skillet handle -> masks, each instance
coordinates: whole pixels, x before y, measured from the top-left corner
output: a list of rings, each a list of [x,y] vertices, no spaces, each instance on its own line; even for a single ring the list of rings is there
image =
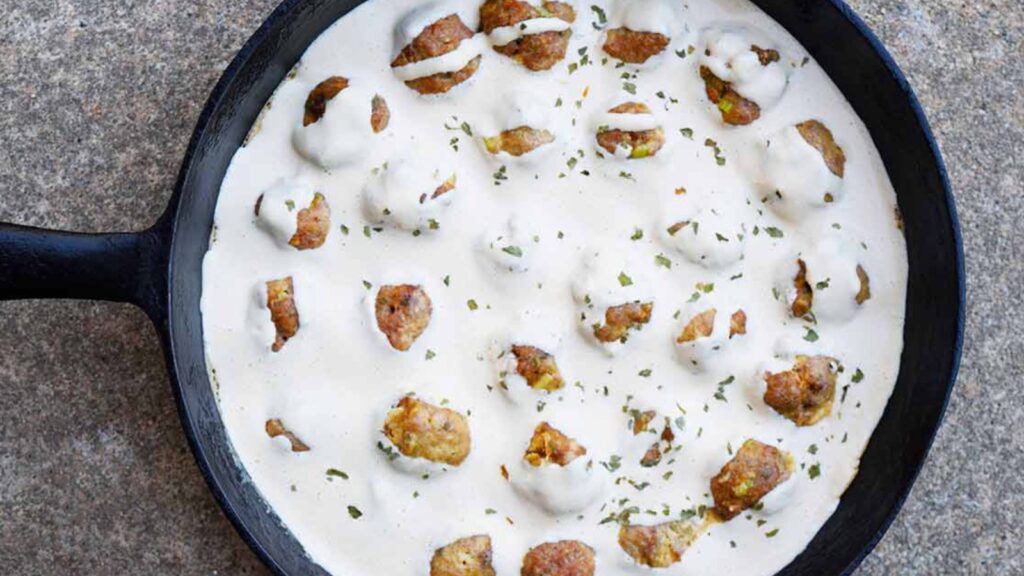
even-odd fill
[[[141,307],[156,321],[163,320],[166,304],[166,282],[169,233],[162,220],[149,230],[134,233],[82,234],[0,223],[0,301],[33,298],[63,298],[101,300],[132,303]]]

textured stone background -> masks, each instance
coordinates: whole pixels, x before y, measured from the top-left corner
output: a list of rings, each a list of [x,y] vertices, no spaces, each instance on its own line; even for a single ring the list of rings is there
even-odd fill
[[[888,45],[922,99],[949,166],[961,216],[968,259],[968,332],[962,371],[948,415],[924,471],[899,519],[858,575],[1024,574],[1024,476],[1019,471],[1024,443],[1024,334],[1019,289],[1024,283],[1024,239],[1019,222],[1024,213],[1024,44],[1024,4],[1019,0],[854,0],[852,4]],[[126,305],[68,302],[0,303],[0,574],[267,574],[218,510],[190,456],[175,411],[155,333],[142,313]],[[77,231],[133,229],[149,224],[163,208],[200,107],[224,67],[277,0],[4,0],[0,16],[0,220]]]

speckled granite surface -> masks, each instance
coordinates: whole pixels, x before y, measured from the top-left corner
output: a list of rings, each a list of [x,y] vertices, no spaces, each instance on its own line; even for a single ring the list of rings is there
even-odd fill
[[[1024,463],[1024,328],[1018,288],[1024,284],[1024,194],[1024,4],[1019,0],[853,0],[853,5],[883,39],[908,75],[923,102],[948,163],[959,206],[968,258],[968,332],[961,377],[946,419],[924,471],[899,519],[858,575],[1024,575],[1024,476],[1018,471]],[[0,574],[263,574],[267,573],[221,515],[192,460],[179,426],[156,336],[142,312],[125,305],[61,302],[0,303]],[[0,14],[0,220],[86,232],[138,228],[151,222],[163,208],[192,128],[209,90],[241,44],[275,5],[277,0],[6,0]]]

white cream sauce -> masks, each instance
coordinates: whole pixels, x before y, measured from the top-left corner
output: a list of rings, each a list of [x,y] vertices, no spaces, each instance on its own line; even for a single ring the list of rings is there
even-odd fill
[[[600,575],[647,573],[617,547],[617,524],[600,520],[635,505],[634,523],[647,524],[678,518],[681,510],[711,505],[708,481],[748,437],[791,451],[798,465],[793,477],[765,499],[765,507],[709,529],[665,575],[773,574],[798,554],[833,512],[892,391],[900,360],[907,267],[904,240],[894,224],[895,195],[868,132],[834,85],[795,40],[754,6],[743,0],[691,0],[683,16],[691,34],[677,34],[663,55],[640,69],[604,59],[597,13],[580,4],[567,59],[546,73],[532,73],[487,48],[476,76],[445,95],[425,98],[404,86],[389,63],[399,49],[433,20],[456,11],[474,28],[478,2],[455,0],[409,16],[410,1],[372,0],[335,24],[310,47],[293,77],[282,83],[247,146],[239,150],[224,180],[215,216],[216,235],[204,262],[203,323],[211,374],[225,426],[241,467],[313,559],[336,575],[427,574],[433,550],[461,536],[491,534],[497,573],[516,574],[527,548],[547,540],[580,539],[596,549]],[[796,206],[782,218],[765,204],[765,143],[811,117],[828,125],[847,155],[842,198],[825,206]],[[385,414],[407,392],[469,415],[472,453],[457,469],[403,458],[392,463],[377,447]],[[797,428],[762,402],[764,369],[786,369],[797,352],[836,356],[844,366],[833,414],[812,427]],[[646,101],[667,140],[657,157],[639,160],[596,157],[593,131],[612,101]],[[258,196],[277,187],[301,186],[323,193],[331,209],[332,229],[324,247],[300,252],[281,240],[294,226],[279,214],[258,223],[252,209]],[[385,283],[419,283],[434,301],[431,325],[407,353],[390,349],[372,316],[375,289]],[[518,159],[487,154],[479,140],[534,112],[495,112],[495,103],[524,89],[548,109],[557,142]],[[507,392],[496,385],[500,350],[524,338],[554,354],[568,385],[552,395],[530,389],[512,377]],[[700,63],[733,65],[734,79],[752,99],[776,100],[753,125],[724,127],[697,74]],[[601,345],[578,316],[588,310],[587,297],[598,308],[643,298],[654,302],[652,321],[623,344]],[[527,470],[521,460],[534,428],[544,420],[584,444],[588,453],[569,469]],[[279,353],[269,351],[273,336],[263,282],[292,274],[301,328]],[[716,346],[680,350],[675,340],[690,316],[715,305],[717,338],[738,306],[748,314],[747,335]],[[638,464],[652,438],[632,435],[624,405],[671,418],[681,450],[651,469]],[[814,296],[822,311],[815,326],[791,317],[777,286],[804,255],[810,278],[835,286]],[[702,58],[707,30],[750,30],[783,54],[772,75],[742,65],[745,39],[712,35],[717,61]],[[321,122],[302,130],[303,103],[312,87],[333,74],[347,77],[353,85],[331,102]],[[298,454],[263,432],[269,418],[278,418],[312,449]],[[391,125],[379,135],[369,132],[370,96],[385,96],[391,111]],[[850,263],[868,271],[873,297],[862,306],[847,307],[855,288]],[[444,204],[421,206],[418,194],[432,191],[452,170],[458,182]],[[414,76],[462,67],[480,43],[474,39],[465,53],[420,67]],[[794,140],[778,168],[807,169],[817,159]],[[678,218],[702,221],[699,238],[676,238],[663,233]],[[596,1],[608,15],[622,14],[629,2]],[[501,250],[507,240],[523,250],[521,259]],[[656,18],[641,14],[628,17],[650,29]],[[686,365],[687,358],[700,358],[701,371]],[[328,468],[346,472],[348,479],[327,475]]]

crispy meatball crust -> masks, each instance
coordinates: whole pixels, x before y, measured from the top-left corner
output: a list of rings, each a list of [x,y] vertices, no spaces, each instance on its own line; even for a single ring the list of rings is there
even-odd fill
[[[730,319],[730,331],[729,336],[730,340],[733,336],[744,335],[748,332],[746,326],[747,321],[747,317],[744,311],[741,309],[733,313]]]
[[[653,568],[665,568],[681,560],[683,554],[699,535],[698,528],[691,522],[677,520],[650,526],[624,526],[620,528],[618,539],[620,547],[639,564]]]
[[[469,454],[471,445],[470,429],[467,418],[458,412],[421,401],[411,396],[406,396],[401,399],[395,408],[390,411],[386,417],[383,429],[384,433],[404,456],[415,458],[421,458],[435,462],[456,466],[460,465]]]
[[[579,457],[586,454],[586,449],[574,439],[568,437],[558,430],[552,427],[546,422],[542,422],[536,427],[527,450],[524,455],[524,460],[533,467],[539,467],[545,464],[556,464],[564,467]]]
[[[457,14],[451,14],[426,27],[412,42],[403,49],[391,64],[393,68],[443,55],[456,50],[462,41],[471,38],[474,34],[462,21]],[[446,92],[470,78],[478,69],[481,59],[478,55],[459,71],[442,73],[406,81],[406,85],[422,94],[437,94]]]
[[[381,95],[375,95],[371,102],[371,115],[370,119],[371,127],[374,133],[379,133],[386,129],[390,120],[390,111],[386,101]]]
[[[579,541],[571,540],[545,543],[530,549],[524,557],[520,576],[593,576],[595,572],[595,558],[593,549]]]
[[[495,572],[492,566],[492,549],[491,538],[487,535],[478,535],[459,539],[435,551],[430,564],[430,576],[495,576]]]
[[[793,281],[793,285],[796,291],[796,295],[791,306],[791,311],[794,317],[800,318],[807,314],[811,310],[813,303],[813,291],[806,277],[807,270],[806,263],[801,259],[797,260],[798,272]]]
[[[767,373],[763,376],[768,386],[763,398],[765,403],[799,426],[811,426],[830,414],[834,398],[837,375],[835,358],[820,355],[811,357],[798,355],[791,370],[773,374]]]
[[[288,340],[296,335],[300,327],[299,316],[294,300],[294,289],[293,280],[290,276],[285,278],[266,282],[267,292],[267,306],[271,314],[271,318],[276,330],[276,337],[272,348],[272,352],[279,352]]]
[[[513,345],[511,349],[517,360],[517,373],[525,379],[531,388],[551,392],[561,389],[565,384],[557,365],[554,356],[536,347],[523,345]]]
[[[664,51],[670,40],[667,36],[659,33],[634,31],[625,27],[608,30],[606,37],[606,41],[603,47],[604,51],[613,57],[628,63],[637,64],[642,64],[652,57]]]
[[[303,125],[308,126],[320,120],[325,114],[327,103],[348,87],[349,80],[340,76],[333,76],[318,84],[309,94],[305,103],[305,107]]]
[[[809,120],[796,125],[797,129],[805,141],[820,153],[826,165],[833,174],[841,178],[844,176],[846,159],[844,151],[836,143],[830,130],[823,124],[816,120]]]
[[[386,285],[379,289],[375,305],[378,328],[384,333],[392,347],[400,351],[407,351],[421,334],[425,331],[429,324],[432,312],[432,302],[421,286],[411,285]]]
[[[610,343],[618,341],[624,342],[630,329],[639,329],[650,321],[654,303],[643,303],[635,302],[607,308],[605,315],[605,323],[593,326],[594,336],[601,342]]]
[[[680,335],[675,341],[680,344],[691,342],[704,337],[708,337],[712,335],[714,327],[714,323],[717,313],[716,308],[711,308],[694,316],[687,324]]]
[[[491,154],[496,154],[504,152],[514,157],[519,157],[529,153],[547,144],[554,142],[555,138],[551,132],[541,129],[536,129],[526,126],[522,126],[513,129],[504,131],[496,137],[485,138],[484,143],[487,150]]]
[[[310,451],[310,447],[301,440],[293,433],[285,427],[280,419],[269,419],[265,425],[265,431],[270,438],[275,438],[279,436],[284,436],[291,444],[291,451],[297,453]]]
[[[855,298],[858,305],[861,305],[871,298],[870,281],[869,277],[862,266],[858,265],[856,271],[860,284],[860,288]]]
[[[611,154],[615,153],[620,147],[630,150],[629,159],[638,159],[656,156],[665,143],[665,138],[663,129],[659,127],[651,130],[637,131],[628,131],[599,128],[596,138],[599,146]],[[614,114],[650,114],[650,108],[642,103],[628,102],[618,105],[608,111]]]
[[[515,60],[531,70],[536,71],[548,70],[558,62],[564,59],[570,38],[572,34],[571,29],[560,32],[547,32],[523,36],[505,45],[493,48],[498,52]],[[489,35],[494,29],[517,24],[526,20],[541,17],[554,17],[572,23],[575,19],[575,11],[571,5],[560,2],[546,2],[540,7],[533,6],[528,2],[517,0],[488,0],[480,7],[480,21],[484,32]]]
[[[288,243],[299,250],[306,250],[319,248],[325,243],[331,226],[330,211],[328,204],[322,194],[316,193],[310,206],[299,211],[297,218],[297,227],[296,232]]]
[[[717,517],[723,521],[728,521],[759,502],[762,498],[791,476],[794,466],[793,459],[791,455],[776,448],[748,438],[734,456],[711,481],[711,490],[715,505],[714,511]]]

